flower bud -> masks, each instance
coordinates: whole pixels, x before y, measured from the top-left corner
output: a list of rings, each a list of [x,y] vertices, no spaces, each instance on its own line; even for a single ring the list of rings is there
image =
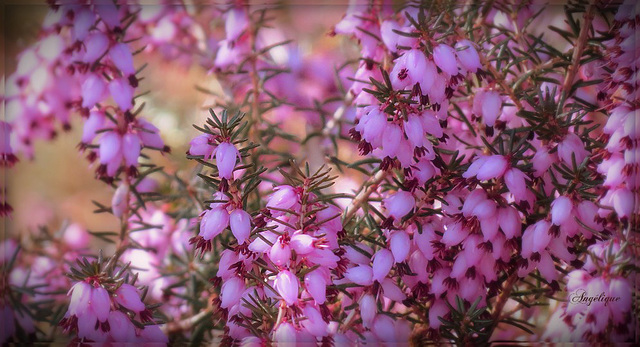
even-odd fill
[[[279,294],[286,303],[290,306],[295,304],[298,300],[298,293],[299,285],[297,277],[292,273],[288,270],[281,270],[276,277],[274,285]]]
[[[93,108],[96,104],[104,99],[106,87],[106,83],[102,77],[98,75],[94,74],[90,74],[87,78],[82,85],[81,89],[82,101],[82,107],[88,109]]]
[[[127,133],[122,138],[122,148],[126,165],[129,166],[137,166],[138,160],[141,150],[141,145],[140,140],[137,134]]]
[[[215,208],[206,212],[203,217],[200,224],[200,230],[199,235],[206,240],[211,240],[219,234],[228,226],[229,222],[229,214],[227,210],[223,208]]]
[[[305,275],[304,279],[305,287],[307,291],[319,306],[320,305],[324,304],[326,300],[326,290],[327,282],[324,275],[322,274],[320,269],[315,269],[317,270],[312,271]]]
[[[140,298],[140,294],[138,293],[138,289],[131,285],[125,283],[120,286],[116,292],[115,301],[119,304],[132,311],[136,312],[140,312],[146,309],[144,304]]]
[[[92,290],[91,294],[91,298],[90,305],[97,318],[100,322],[104,322],[108,319],[111,306],[110,296],[106,289],[101,287],[97,287]]]
[[[281,241],[275,243],[271,248],[269,255],[269,257],[274,264],[278,266],[285,266],[289,264],[291,257],[291,249],[288,243],[286,244]]]
[[[390,271],[394,263],[394,258],[392,254],[389,250],[385,249],[381,249],[374,255],[372,264],[373,272],[372,280],[376,281],[381,282],[387,275]]]
[[[441,44],[433,48],[433,58],[435,63],[439,68],[450,76],[454,76],[458,74],[458,68],[454,49],[444,44]]]
[[[361,298],[359,303],[360,313],[362,321],[363,327],[370,328],[377,313],[377,308],[376,301],[373,295],[369,294],[364,294]]]
[[[237,240],[239,244],[244,244],[248,238],[250,234],[251,230],[251,218],[249,214],[245,211],[241,209],[236,209],[230,213],[229,221],[231,230],[234,236]]]
[[[116,67],[118,69],[122,72],[125,77],[135,74],[135,70],[132,53],[127,44],[123,43],[118,43],[111,47],[109,51],[110,58]]]
[[[221,296],[220,294],[221,302],[220,307],[225,308],[229,308],[237,304],[241,299],[242,295],[245,290],[245,285],[244,280],[236,276],[234,276],[224,281],[221,290]]]
[[[306,305],[303,309],[303,314],[307,319],[303,320],[301,325],[311,334],[316,337],[323,337],[328,335],[328,324],[324,320],[321,314],[318,309],[311,305]]]
[[[481,66],[480,59],[476,49],[474,45],[471,41],[467,40],[462,40],[455,43],[456,55],[458,60],[464,69],[474,74]]]
[[[125,78],[114,78],[109,84],[109,91],[113,99],[120,109],[124,112],[129,111],[133,105],[134,89]]]
[[[413,196],[410,192],[400,190],[397,192],[384,199],[384,205],[387,209],[390,215],[396,219],[400,219],[410,212],[414,208],[415,204],[415,200]]]
[[[558,226],[565,223],[568,219],[572,217],[573,204],[569,198],[565,196],[560,196],[554,200],[551,204],[551,220],[553,224]]]
[[[393,255],[393,260],[398,263],[405,261],[409,253],[410,249],[410,239],[408,233],[403,230],[399,230],[390,235],[390,248]]]
[[[238,156],[239,158],[239,153],[236,147],[232,144],[228,142],[221,142],[216,149],[216,163],[219,173],[219,177],[227,179],[231,179],[233,171],[235,167]]]
[[[370,286],[373,282],[373,272],[371,267],[367,265],[359,265],[348,269],[345,273],[345,277],[350,281],[356,284],[364,286]]]
[[[112,198],[112,211],[114,215],[119,218],[123,215],[124,212],[127,207],[127,197],[129,193],[129,185],[123,181],[118,187],[115,192]]]

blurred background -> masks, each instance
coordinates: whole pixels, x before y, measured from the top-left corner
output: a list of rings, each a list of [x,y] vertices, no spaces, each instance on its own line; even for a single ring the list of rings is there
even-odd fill
[[[12,217],[3,219],[3,238],[10,235],[17,236],[44,224],[55,230],[66,221],[78,223],[93,231],[113,230],[118,220],[109,214],[94,214],[92,200],[109,204],[113,191],[103,183],[94,178],[95,167],[90,165],[77,148],[82,132],[82,120],[76,115],[71,121],[72,129],[68,132],[60,132],[53,141],[38,141],[35,145],[35,159],[31,161],[18,153],[20,160],[11,170],[2,170],[2,176],[9,203],[15,208]],[[146,105],[142,115],[158,127],[163,138],[173,152],[163,155],[153,151],[152,159],[157,165],[164,166],[169,174],[177,173],[188,178],[195,164],[186,160],[185,155],[189,142],[198,132],[190,125],[203,123],[208,114],[205,107],[210,103],[208,96],[196,90],[196,85],[212,90],[221,88],[214,73],[197,64],[184,64],[163,59],[161,55],[143,52],[135,57],[137,66],[149,64],[142,73],[141,90],[151,91],[142,100]],[[308,4],[296,3],[286,4],[272,13],[276,25],[287,39],[293,39],[298,52],[305,56],[321,51],[340,52],[344,45],[343,39],[328,35],[331,26],[339,21],[345,13],[347,3],[340,1],[320,4]],[[3,53],[0,58],[3,66],[2,80],[16,69],[18,54],[36,40],[43,19],[49,9],[44,1],[6,1],[0,8]],[[221,18],[213,18],[205,29],[218,37],[207,38],[215,42],[224,38],[224,24]],[[306,130],[304,121],[298,121],[291,130],[303,137]],[[345,62],[344,54],[333,54],[334,60],[325,64],[339,65]],[[144,6],[153,6],[154,1],[143,1]]]

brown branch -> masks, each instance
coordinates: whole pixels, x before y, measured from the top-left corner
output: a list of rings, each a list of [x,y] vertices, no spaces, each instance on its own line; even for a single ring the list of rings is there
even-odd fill
[[[509,298],[513,288],[514,283],[517,281],[518,277],[517,272],[515,272],[509,276],[505,283],[499,296],[496,301],[492,315],[493,325],[491,329],[491,334],[498,325],[501,318],[501,313]]]
[[[569,96],[568,93],[577,73],[580,60],[585,48],[591,26],[591,23],[594,17],[594,13],[595,7],[592,0],[591,0],[584,15],[584,20],[575,47],[573,51],[572,64],[568,67],[562,87],[563,95],[563,99]]]
[[[169,322],[161,326],[162,331],[166,333],[173,333],[190,330],[195,324],[203,319],[208,315],[212,315],[213,310],[212,306],[195,315],[184,319],[179,321]]]
[[[386,176],[388,172],[381,170],[378,172],[368,180],[368,184],[363,185],[363,189],[359,192],[346,209],[346,212],[344,220],[345,224],[351,219],[360,208],[362,204],[366,202],[369,197],[378,187],[378,186]]]

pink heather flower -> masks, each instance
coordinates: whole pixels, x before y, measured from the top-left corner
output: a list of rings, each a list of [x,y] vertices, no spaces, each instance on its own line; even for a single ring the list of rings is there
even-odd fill
[[[290,306],[295,304],[298,300],[298,293],[299,285],[297,277],[292,273],[288,270],[282,270],[277,274],[274,284],[275,288],[284,301]]]
[[[315,337],[323,337],[328,335],[328,326],[319,310],[315,307],[311,305],[306,305],[303,309],[303,315],[307,318],[300,323],[309,333]]]
[[[105,97],[105,93],[107,85],[103,78],[96,74],[90,74],[87,78],[82,85],[81,91],[82,99],[82,107],[88,109],[93,108],[98,102],[102,101]]]
[[[249,27],[249,19],[246,12],[241,8],[233,8],[227,12],[226,16],[225,25],[226,39],[232,42],[239,38]]]
[[[199,156],[204,156],[205,159],[212,159],[215,147],[211,144],[213,140],[213,136],[209,134],[202,134],[197,136],[190,141],[190,145],[189,152],[190,155]]]
[[[291,237],[290,244],[291,248],[299,255],[305,255],[310,253],[315,250],[314,243],[316,239],[310,235],[298,233],[299,234],[295,234]]]
[[[84,40],[84,44],[86,51],[82,57],[82,61],[90,64],[96,61],[106,53],[109,45],[109,39],[104,33],[100,32],[93,32]]]
[[[564,196],[560,196],[554,200],[551,204],[551,218],[552,224],[559,226],[565,223],[568,219],[572,218],[573,204],[569,197]]]
[[[159,129],[155,126],[149,122],[144,119],[138,118],[136,120],[138,124],[137,125],[146,131],[139,131],[138,134],[141,140],[143,145],[148,148],[152,148],[165,151],[169,151],[169,147],[165,146],[164,142],[161,137],[159,133]]]
[[[450,76],[454,76],[458,74],[458,69],[455,52],[457,52],[452,48],[444,44],[441,44],[433,48],[433,58],[435,63],[439,68]]]
[[[426,79],[433,79],[433,75],[435,75],[435,69],[432,69],[433,66],[429,64],[426,57],[422,51],[416,49],[412,49],[407,51],[394,62],[395,64],[390,74],[391,81],[394,88],[401,89],[412,86],[416,83],[421,83],[421,87],[427,90],[431,87],[432,82],[428,85],[422,86],[422,81]]]
[[[222,232],[229,224],[229,214],[227,210],[223,208],[214,208],[204,213],[200,225],[200,230],[199,234],[203,239],[208,241],[212,239]]]
[[[71,298],[68,311],[69,315],[82,317],[85,313],[89,307],[91,299],[92,286],[84,281],[80,281],[82,282],[78,282],[72,287],[67,295],[71,295]]]
[[[127,79],[121,78],[114,78],[109,84],[109,91],[113,99],[120,109],[125,112],[130,110],[133,105],[134,89],[129,83]]]
[[[231,179],[236,162],[240,155],[236,147],[232,144],[228,142],[221,142],[216,149],[216,163],[219,173],[219,177],[227,179]]]
[[[385,45],[391,52],[395,52],[398,50],[398,46],[409,47],[414,47],[417,42],[416,38],[398,34],[393,30],[409,33],[412,31],[410,27],[402,27],[394,20],[385,20],[381,23],[380,30],[382,40]]]
[[[113,131],[106,132],[101,138],[99,150],[100,156],[100,161],[102,164],[106,164],[117,158],[121,152],[121,136],[117,133]]]
[[[376,336],[381,340],[385,342],[397,342],[398,340],[396,334],[394,320],[390,317],[386,315],[382,314],[378,314],[374,321],[372,330]]]
[[[0,139],[0,166],[4,166],[11,167],[17,160],[10,143],[11,126],[8,122],[0,121],[0,136],[2,136]]]
[[[136,334],[135,331],[135,327],[126,315],[120,311],[110,311],[108,321],[110,329],[110,334],[115,342],[130,342],[135,341]]]
[[[87,144],[91,143],[96,136],[96,131],[103,129],[105,122],[106,118],[103,112],[97,111],[91,111],[88,118],[85,122],[83,126],[83,132],[81,140],[82,143]]]
[[[385,249],[380,249],[374,256],[372,260],[373,275],[372,277],[373,281],[382,282],[387,275],[390,271],[394,263],[394,258],[392,254],[389,250]]]
[[[130,167],[136,167],[138,162],[138,157],[140,156],[141,148],[141,142],[138,134],[128,133],[122,137],[122,148],[125,161],[125,164]]]
[[[447,246],[453,246],[458,244],[464,240],[468,236],[470,231],[465,227],[460,224],[462,223],[454,223],[449,225],[445,225],[445,231],[443,236],[441,242]]]
[[[127,197],[128,197],[130,189],[128,184],[123,181],[118,187],[115,192],[112,198],[112,211],[114,215],[119,218],[123,215],[124,211],[127,209],[128,205]]]
[[[396,219],[400,219],[409,213],[415,206],[415,200],[413,196],[410,192],[404,191],[398,191],[385,199],[384,200],[384,205],[388,211],[390,216]]]
[[[89,33],[89,29],[93,26],[96,20],[94,12],[88,9],[83,9],[77,12],[76,12],[74,16],[73,35],[76,41],[83,41]]]
[[[405,134],[406,134],[409,141],[413,147],[423,147],[425,140],[425,134],[420,117],[414,114],[410,114],[407,121],[403,125]]]
[[[383,293],[385,297],[390,299],[394,301],[401,302],[406,299],[406,295],[402,291],[395,283],[392,279],[386,278],[382,281],[381,285],[383,289]]]
[[[399,147],[403,138],[403,134],[402,130],[398,125],[389,123],[385,126],[382,137],[384,140],[382,147],[382,156],[387,156],[392,158],[396,156]]]
[[[290,209],[294,207],[298,202],[298,196],[292,187],[288,185],[281,185],[276,188],[277,190],[268,198],[267,207],[268,208],[274,207],[280,209]],[[283,213],[279,211],[275,211],[274,215],[279,215],[278,212]]]
[[[523,172],[516,168],[509,168],[504,175],[504,180],[506,185],[509,190],[513,195],[516,201],[521,201],[526,200],[527,196],[527,176]]]
[[[364,286],[368,286],[373,284],[373,271],[371,267],[367,265],[360,265],[350,268],[346,271],[344,276],[350,281],[357,284]]]
[[[480,59],[474,44],[468,40],[462,40],[455,43],[456,55],[461,66],[466,70],[473,73],[477,72],[481,67]]]
[[[558,144],[558,155],[563,162],[570,166],[572,165],[572,156],[575,155],[575,160],[577,165],[580,165],[589,154],[589,152],[585,149],[581,139],[577,135],[573,133],[568,133],[563,141]]]
[[[502,104],[502,100],[499,93],[495,91],[488,91],[483,94],[481,110],[481,114],[486,125],[492,127],[497,119],[501,112]]]
[[[290,323],[284,322],[279,325],[275,330],[273,337],[273,342],[278,346],[292,346],[296,345],[296,334],[297,336],[296,329]]]
[[[284,243],[281,236],[278,241],[272,246],[269,255],[269,257],[274,264],[278,266],[287,266],[291,259],[291,248],[288,243]]]
[[[114,64],[118,70],[119,70],[123,73],[125,77],[128,77],[135,74],[135,70],[132,53],[127,44],[123,43],[119,43],[112,46],[109,50],[109,55],[111,60]]]
[[[377,313],[377,308],[376,301],[373,295],[369,294],[364,294],[361,298],[359,303],[360,313],[361,318],[363,323],[363,327],[370,328]]]
[[[110,296],[106,289],[101,287],[97,287],[92,289],[91,294],[91,298],[89,304],[96,317],[98,321],[103,322],[107,321],[111,305]]]
[[[221,302],[220,307],[227,309],[235,305],[240,301],[245,290],[245,286],[244,279],[234,276],[224,281],[221,290]]]
[[[391,234],[389,238],[389,244],[391,251],[393,255],[393,260],[398,263],[405,261],[409,253],[411,244],[409,236],[407,232],[403,230],[398,230]]]
[[[112,30],[120,26],[120,16],[116,7],[114,3],[110,3],[103,3],[95,6],[97,12],[103,22]]]
[[[320,268],[305,274],[304,281],[305,287],[307,291],[315,301],[317,305],[323,305],[326,301],[326,290],[327,282],[326,277],[322,274],[322,270]]]
[[[116,291],[115,301],[119,304],[130,310],[138,313],[145,310],[146,308],[144,304],[140,299],[140,295],[137,288],[129,284],[124,283]]]
[[[626,188],[619,188],[614,191],[613,196],[613,205],[614,209],[620,218],[630,217],[633,213],[634,206],[637,201],[635,193]]]
[[[514,237],[520,236],[522,227],[521,220],[517,210],[511,207],[498,208],[498,223],[500,228],[508,239],[512,239]]]
[[[463,175],[464,178],[469,178],[475,176],[478,180],[483,181],[502,177],[502,176],[508,167],[508,163],[505,157],[500,155],[492,155],[490,156],[482,156],[474,161]]]
[[[237,240],[239,244],[244,244],[249,237],[251,230],[251,216],[245,211],[241,209],[236,209],[230,213],[229,223],[231,230],[234,236]]]
[[[543,175],[555,161],[554,155],[551,155],[545,147],[538,148],[532,160],[534,171],[534,176],[539,177]]]

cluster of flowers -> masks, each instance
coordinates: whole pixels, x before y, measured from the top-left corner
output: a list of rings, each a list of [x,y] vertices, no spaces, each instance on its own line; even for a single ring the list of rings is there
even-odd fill
[[[607,42],[607,60],[612,73],[605,76],[604,85],[609,97],[604,104],[611,111],[603,130],[602,139],[607,142],[600,155],[603,160],[598,164],[597,171],[604,176],[603,190],[599,199],[600,208],[590,205],[586,213],[594,216],[605,225],[604,239],[600,239],[590,246],[584,267],[567,274],[567,291],[570,295],[568,303],[555,312],[551,322],[555,324],[556,329],[551,329],[545,336],[550,339],[601,341],[608,336],[611,341],[625,342],[637,327],[631,301],[632,287],[637,275],[629,271],[626,265],[637,266],[637,262],[629,252],[629,243],[633,242],[632,227],[638,221],[638,176],[640,164],[638,135],[640,131],[638,120],[638,104],[637,86],[631,83],[636,77],[631,67],[638,64],[637,50],[632,43],[640,8],[633,1],[626,1],[618,10],[612,30],[613,38]],[[598,298],[588,305],[578,300],[572,301],[571,296],[577,296],[581,293]],[[553,204],[563,204],[557,200]],[[617,221],[623,221],[622,226]]]
[[[78,342],[113,342],[142,343],[146,342],[163,343],[169,342],[157,324],[152,321],[151,311],[147,309],[140,297],[140,292],[135,286],[125,283],[112,284],[108,285],[95,277],[90,277],[85,280],[75,283],[69,292],[71,297],[68,311],[60,323],[64,330],[68,332],[76,331]]]

